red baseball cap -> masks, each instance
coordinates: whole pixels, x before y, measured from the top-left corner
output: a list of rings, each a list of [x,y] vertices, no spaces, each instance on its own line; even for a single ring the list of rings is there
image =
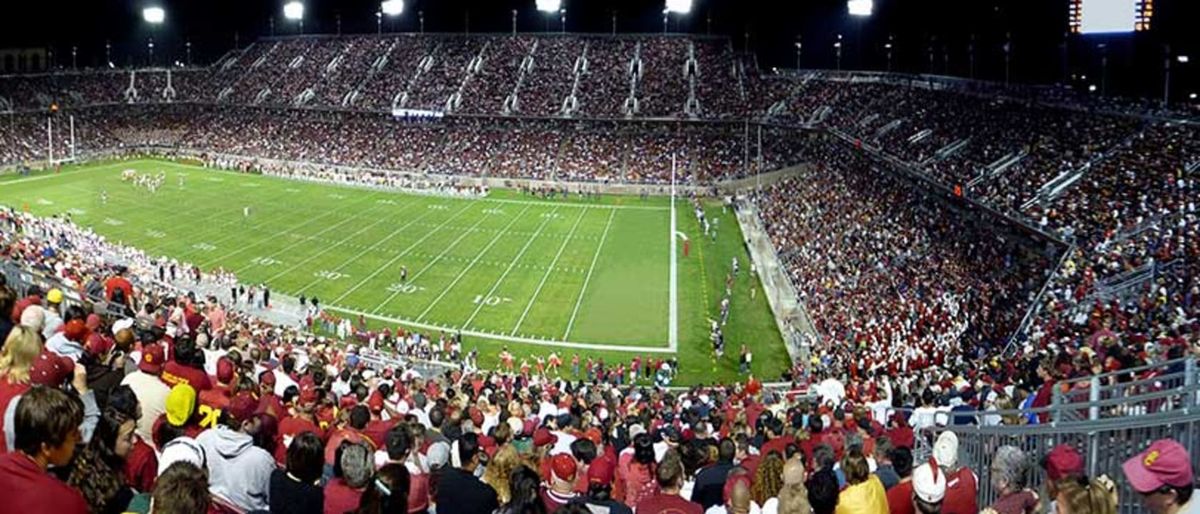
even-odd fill
[[[1165,486],[1180,487],[1192,487],[1194,479],[1188,451],[1177,442],[1169,439],[1161,439],[1154,442],[1144,451],[1124,462],[1122,468],[1131,486],[1138,492],[1152,492]]]
[[[587,474],[588,482],[592,484],[611,485],[614,479],[614,464],[605,456],[600,456],[591,462],[588,468]]]
[[[235,421],[240,422],[248,420],[255,415],[258,407],[258,402],[249,394],[243,393],[233,398],[224,412],[231,416]]]
[[[276,377],[272,371],[263,371],[259,376],[260,384],[272,386],[273,387],[276,383]]]
[[[311,385],[306,385],[301,387],[299,397],[299,403],[302,405],[307,405],[316,403],[318,399],[317,390]]]
[[[533,432],[533,442],[534,446],[544,446],[553,444],[557,442],[557,436],[553,435],[547,428],[539,428]]]
[[[101,356],[107,353],[115,347],[115,343],[111,338],[96,334],[90,334],[87,340],[86,349],[88,353],[94,356]]]
[[[234,378],[235,372],[235,368],[233,363],[229,358],[221,357],[217,363],[217,374],[216,374],[218,382],[227,384],[231,383]]]
[[[1083,476],[1085,472],[1084,468],[1085,464],[1081,454],[1073,446],[1066,444],[1061,444],[1054,447],[1046,456],[1043,462],[1047,477],[1053,481],[1057,481],[1067,477],[1075,476],[1076,477]]]
[[[165,358],[164,350],[162,346],[158,344],[152,344],[143,346],[142,355],[138,367],[141,372],[157,375],[161,373]]]
[[[35,385],[41,385],[53,387],[58,387],[73,375],[75,363],[70,359],[56,354],[44,348],[30,369],[30,382]]]
[[[570,454],[561,453],[551,457],[551,470],[555,478],[566,481],[573,481],[577,470],[577,465],[575,460]]]
[[[585,431],[584,436],[587,439],[598,445],[602,444],[603,440],[603,436],[599,429],[592,427]]]
[[[79,343],[86,340],[90,332],[84,321],[79,319],[75,319],[66,323],[63,328],[63,334],[68,340]]]

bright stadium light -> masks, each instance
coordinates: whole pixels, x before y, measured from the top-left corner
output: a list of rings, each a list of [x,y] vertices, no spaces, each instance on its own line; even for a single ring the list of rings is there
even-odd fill
[[[539,11],[546,13],[557,13],[561,10],[562,4],[562,0],[536,0],[536,6]]]
[[[1184,64],[1188,63],[1190,59],[1188,55],[1180,55],[1178,56],[1177,57],[1177,62]]]
[[[403,0],[386,0],[381,3],[381,11],[384,15],[393,16],[399,15],[403,12],[404,6]]]
[[[692,0],[666,0],[666,11],[671,13],[686,14],[690,13],[692,6]]]
[[[160,7],[149,7],[144,9],[142,13],[145,21],[152,24],[162,24],[165,20],[165,10]]]
[[[849,14],[855,16],[870,16],[873,11],[873,0],[848,0],[847,6]]]
[[[305,7],[303,3],[299,1],[291,1],[283,6],[284,17],[289,20],[293,20],[298,21],[303,19],[304,15]]]

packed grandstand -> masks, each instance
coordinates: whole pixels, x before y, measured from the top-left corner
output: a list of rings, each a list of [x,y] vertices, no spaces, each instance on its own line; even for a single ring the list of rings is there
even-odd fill
[[[82,71],[0,77],[0,165],[23,170],[57,156],[185,155],[215,166],[321,180],[405,188],[422,179],[450,185],[458,178],[551,181],[581,185],[669,185],[673,157],[684,185],[716,189],[770,172],[791,170],[776,181],[735,193],[758,217],[812,325],[804,354],[785,375],[680,389],[650,382],[668,363],[568,362],[560,370],[513,372],[476,364],[454,339],[399,330],[382,341],[359,326],[313,332],[256,318],[249,306],[196,290],[237,287],[236,276],[183,263],[166,278],[154,258],[60,219],[0,210],[0,342],[0,408],[4,413],[0,485],[31,491],[2,501],[2,512],[237,512],[580,513],[585,512],[998,513],[1138,511],[1138,493],[1161,496],[1155,514],[1189,510],[1196,461],[1194,352],[1200,341],[1200,130],[1194,111],[1169,111],[1040,89],[898,74],[842,72],[764,73],[725,38],[700,36],[490,35],[407,35],[265,38],[204,68]],[[1150,420],[1142,427],[1098,428],[1130,414]],[[310,324],[343,322],[319,311]]]

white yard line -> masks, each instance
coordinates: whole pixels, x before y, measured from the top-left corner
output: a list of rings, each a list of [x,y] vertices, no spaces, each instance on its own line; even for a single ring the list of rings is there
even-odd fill
[[[557,253],[546,271],[518,321],[510,333],[510,336],[515,335],[519,328],[523,323],[535,302],[561,256],[587,211],[587,209],[580,211],[580,216],[573,225],[571,230],[561,245]]]
[[[466,212],[473,204],[467,203],[464,208],[445,220],[439,227],[429,231],[403,251],[395,256],[386,263],[378,268],[373,272],[350,289],[334,300],[334,303],[341,301],[360,288],[392,265],[430,237],[440,232],[441,228],[447,225],[464,212]]]
[[[434,212],[432,209],[427,209],[425,213],[415,218],[394,231],[387,236],[379,240],[356,255],[348,259],[332,271],[340,271],[368,253],[377,249],[384,243],[416,223],[420,220]],[[319,283],[323,280],[318,278],[312,281],[294,293],[296,295],[302,294],[314,285]]]
[[[368,224],[344,238],[332,244],[327,245],[324,249],[300,261],[286,269],[267,279],[264,283],[269,283],[282,276],[293,271],[299,267],[345,244],[352,239],[381,223],[389,221],[390,217],[386,216],[381,216],[375,222]],[[405,206],[400,212],[407,211],[411,204]]]
[[[5,186],[71,176],[76,174],[90,172],[95,172],[106,169],[132,165],[133,163],[148,162],[144,159],[125,161],[92,167],[85,166],[63,173],[55,173],[45,172],[47,174],[6,181],[0,181],[0,186]]]
[[[353,216],[325,228],[310,236],[310,238],[302,238],[278,250],[271,253],[266,257],[273,257],[302,244],[309,243],[310,239],[340,227],[350,222],[357,220],[360,216]],[[263,238],[259,242],[246,245],[235,251],[217,258],[202,263],[200,266],[205,267],[215,262],[221,261],[244,252],[249,249],[258,247],[268,242],[276,240],[273,238]],[[327,213],[302,223],[294,228],[282,232],[297,232],[316,221],[341,212],[339,209],[330,209]],[[355,206],[363,202],[354,202]],[[254,266],[253,263],[248,266]]]
[[[512,220],[498,233],[492,239],[484,249],[477,253],[475,257],[435,299],[426,308],[416,319],[419,321],[425,317],[429,312],[461,279],[467,273],[476,265],[479,261],[495,244],[508,230],[530,207],[527,205],[521,212],[514,216]]]
[[[555,208],[550,216],[546,216],[534,234],[527,239],[525,244],[516,256],[511,261],[503,273],[496,281],[492,287],[483,298],[485,300],[493,295],[507,276],[526,252],[533,242],[543,231],[546,226],[557,212],[559,208]],[[485,301],[480,301],[471,315],[463,324],[461,329],[466,329],[485,305]]]
[[[599,244],[597,248],[590,266],[584,283],[581,289],[567,327],[562,339],[567,340],[575,322],[583,299],[588,286],[596,264],[602,249],[616,212],[616,210],[611,211]]]
[[[528,337],[515,337],[481,331],[461,330],[462,335],[511,343],[517,343],[551,347],[572,348],[576,349],[602,351],[628,352],[642,354],[650,353],[661,354],[676,353],[672,349],[664,347],[629,346],[583,343],[532,338]],[[354,316],[362,316],[366,318],[393,324],[404,325],[430,331],[456,330],[452,327],[428,323],[423,323],[397,318],[377,315],[353,309],[327,305],[326,309]]]
[[[644,210],[663,211],[668,209],[668,207],[658,206],[618,205],[555,202],[532,200],[500,199],[486,198],[476,199],[478,201],[530,205],[558,207],[576,207],[621,210]]]
[[[675,199],[675,193],[674,184],[672,184],[671,208],[670,212],[669,251],[669,310],[668,333],[668,347],[674,351],[678,346],[677,269],[676,248],[677,212],[674,207]]]
[[[414,283],[427,271],[447,256],[451,250],[455,248],[459,243],[469,235],[475,232],[476,228],[486,220],[487,216],[481,216],[472,226],[462,231],[462,233],[429,262],[414,274],[409,280]],[[397,296],[401,293],[401,290],[396,290],[391,293],[386,300],[380,303],[372,312],[377,313],[381,310]]]

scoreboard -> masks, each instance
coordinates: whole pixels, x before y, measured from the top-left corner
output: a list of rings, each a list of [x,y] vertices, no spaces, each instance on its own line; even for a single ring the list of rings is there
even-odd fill
[[[1070,28],[1072,33],[1081,34],[1123,33],[1150,30],[1154,0],[1070,0],[1069,5]]]

